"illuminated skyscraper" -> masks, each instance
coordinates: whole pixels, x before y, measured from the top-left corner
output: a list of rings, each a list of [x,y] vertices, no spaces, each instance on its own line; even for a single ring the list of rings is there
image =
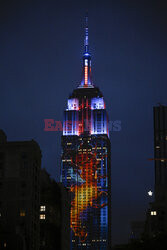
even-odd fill
[[[78,87],[69,97],[67,103],[67,108],[64,113],[62,144],[62,157],[61,180],[68,189],[71,194],[71,249],[88,249],[107,250],[111,245],[111,173],[110,144],[108,128],[108,119],[104,99],[102,94],[98,88],[93,85],[91,73],[91,56],[89,51],[88,36],[88,18],[86,17],[85,35],[83,61],[82,78],[81,82]]]

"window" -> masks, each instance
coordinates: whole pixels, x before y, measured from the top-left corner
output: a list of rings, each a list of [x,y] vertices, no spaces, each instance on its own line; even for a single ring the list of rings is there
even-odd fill
[[[156,216],[157,214],[157,212],[155,211],[151,211],[151,216]]]
[[[23,159],[27,159],[27,156],[26,152],[22,152],[21,155],[22,160]]]
[[[20,213],[20,217],[24,217],[26,214],[24,210],[21,210]]]
[[[46,206],[42,206],[44,205],[40,206],[40,211],[43,212],[41,211],[46,211]]]
[[[41,220],[45,220],[45,214],[40,214],[40,218]]]
[[[4,152],[0,152],[0,161],[4,161],[5,155],[5,153]]]

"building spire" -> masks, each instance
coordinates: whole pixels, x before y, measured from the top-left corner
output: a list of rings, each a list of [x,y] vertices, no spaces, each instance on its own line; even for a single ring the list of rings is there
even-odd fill
[[[93,87],[91,73],[91,56],[89,52],[89,48],[88,31],[88,13],[86,13],[85,20],[85,30],[84,41],[84,45],[83,62],[82,75],[82,79],[81,83],[79,87]]]
[[[83,52],[88,53],[89,53],[89,47],[88,32],[88,13],[86,13],[85,22],[85,36],[84,45],[85,51]]]

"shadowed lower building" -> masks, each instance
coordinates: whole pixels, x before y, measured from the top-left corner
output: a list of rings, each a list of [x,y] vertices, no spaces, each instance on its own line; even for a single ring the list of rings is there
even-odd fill
[[[21,250],[38,250],[39,248],[39,185],[39,181],[41,162],[41,153],[40,148],[34,140],[28,141],[7,141],[5,133],[0,129],[0,249]]]
[[[154,237],[160,234],[166,234],[167,236],[167,106],[160,105],[156,107],[154,107],[154,160],[155,172],[155,191],[154,202],[150,203],[150,208],[147,213],[146,228],[146,229],[145,233],[150,237]]]
[[[142,238],[144,231],[145,222],[143,221],[132,221],[130,224],[130,231],[131,229],[130,236],[130,241],[136,240],[140,240]]]
[[[86,22],[85,35],[85,49],[83,59],[82,79],[79,85],[68,98],[67,107],[64,113],[62,144],[62,157],[61,180],[64,185],[68,190],[71,196],[71,249],[90,249],[105,250],[110,249],[111,243],[111,181],[110,142],[108,130],[108,119],[104,99],[101,91],[92,83],[91,68],[91,59],[88,42],[88,27]]]
[[[65,187],[60,183],[56,183],[50,176],[45,169],[41,169],[41,176],[40,180],[41,184],[40,191],[40,250],[56,250],[54,249],[63,250],[70,250],[70,202],[69,195]]]

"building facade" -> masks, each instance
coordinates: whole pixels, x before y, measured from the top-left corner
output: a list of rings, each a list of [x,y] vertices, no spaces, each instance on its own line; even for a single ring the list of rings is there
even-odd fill
[[[151,160],[154,160],[155,173],[154,200],[151,204],[150,202],[150,207],[147,213],[146,228],[146,232],[149,237],[154,237],[160,235],[158,234],[163,234],[167,235],[167,106],[160,105],[155,107],[154,108],[154,158]]]
[[[41,163],[41,153],[40,148],[34,140],[28,141],[7,141],[5,133],[0,129],[0,249],[35,250],[39,250],[39,207],[40,201],[39,192],[40,194],[39,186],[39,182]]]
[[[86,19],[84,49],[82,75],[82,79],[79,85],[68,98],[66,110],[64,112],[64,116],[62,142],[62,157],[61,180],[65,187],[69,190],[71,197],[71,249],[92,249],[105,250],[110,249],[111,243],[111,160],[110,153],[111,149],[108,128],[108,118],[105,104],[103,96],[99,89],[95,87],[92,81],[91,68],[91,56],[89,50],[87,17]]]
[[[132,241],[139,240],[142,238],[144,231],[145,222],[143,221],[132,221],[130,224],[130,239],[128,240]]]
[[[40,250],[53,250],[57,249],[62,250],[70,250],[70,203],[69,194],[65,187],[60,183],[56,183],[50,176],[45,169],[41,169],[40,188],[40,243]]]
[[[167,205],[167,106],[159,105],[161,106],[154,107],[154,147],[155,177],[155,201],[159,203],[164,203],[165,201]]]

